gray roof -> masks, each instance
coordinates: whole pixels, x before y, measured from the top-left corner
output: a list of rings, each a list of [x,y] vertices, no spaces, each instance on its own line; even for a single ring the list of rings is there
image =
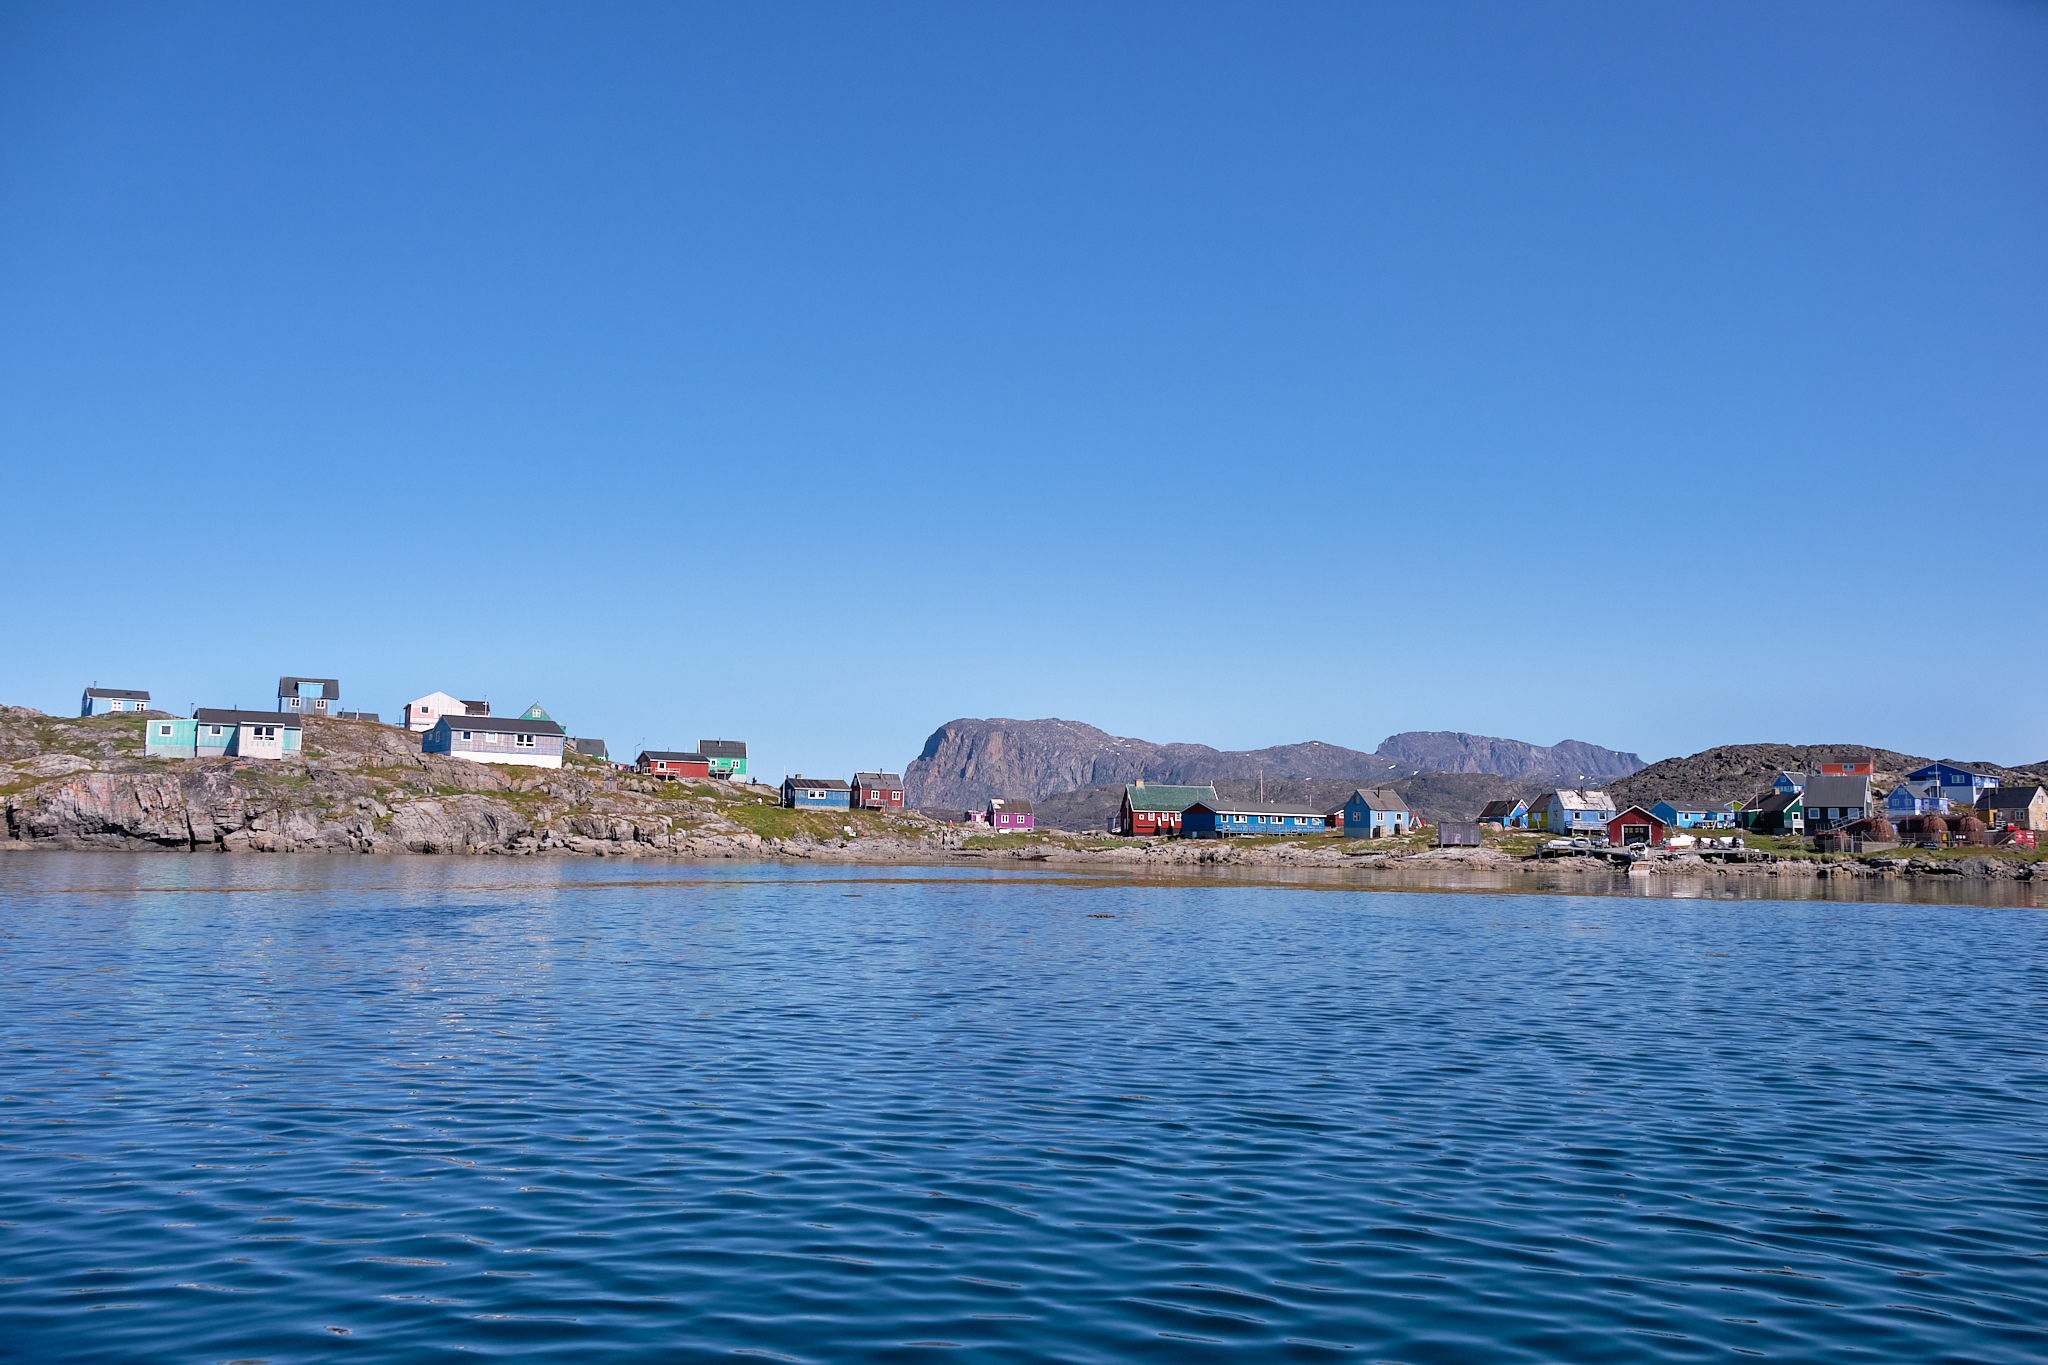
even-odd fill
[[[1179,812],[1198,802],[1213,804],[1219,799],[1213,785],[1150,785],[1126,784],[1126,798],[1133,811],[1160,811]]]
[[[839,779],[817,779],[796,775],[785,778],[785,785],[826,790],[849,790],[849,783]]]
[[[608,758],[608,750],[604,740],[592,738],[578,738],[571,741],[575,751],[580,755],[604,758]]]
[[[1408,808],[1404,800],[1397,794],[1385,788],[1356,789],[1351,798],[1347,798],[1346,805],[1353,799],[1362,799],[1371,809],[1395,812],[1407,812]],[[1507,809],[1512,810],[1512,804]]]
[[[636,763],[643,760],[675,762],[707,762],[706,757],[702,753],[682,751],[642,751],[636,758]]]
[[[708,757],[726,759],[743,759],[747,757],[747,746],[745,741],[711,740],[700,740],[699,751]]]
[[[2040,784],[2020,787],[2011,787],[1992,789],[1983,794],[1975,804],[1981,809],[2022,809],[2028,807],[2044,789]]]
[[[1029,799],[1013,797],[990,798],[990,807],[1010,813],[1033,813],[1032,803]]]
[[[901,775],[881,772],[862,772],[854,774],[853,785],[861,787],[878,787],[899,788],[903,785]]]
[[[315,683],[322,684],[322,698],[328,700],[339,700],[339,681],[335,679],[292,677],[280,677],[278,689],[278,696],[298,695],[298,685],[305,683]]]
[[[489,703],[485,701],[464,699],[460,702],[469,715],[489,715]]]
[[[1747,807],[1749,811],[1760,813],[1784,813],[1794,805],[1804,805],[1805,797],[1796,793],[1777,793],[1773,792]]]
[[[372,712],[350,711],[335,712],[336,718],[376,722],[380,722],[379,714]]]
[[[193,719],[198,722],[212,724],[260,724],[281,725],[287,728],[301,729],[301,719],[288,713],[201,708],[195,711]]]
[[[1218,800],[1193,803],[1218,814],[1258,814],[1324,818],[1325,812],[1298,805],[1258,802],[1237,802]]]
[[[147,691],[141,690],[88,687],[85,696],[99,698],[149,700],[151,694]]]
[[[1512,815],[1517,808],[1525,803],[1517,798],[1492,800],[1486,804],[1480,814],[1481,818]]]
[[[1605,791],[1584,789],[1557,789],[1552,794],[1566,810],[1604,811],[1611,812],[1615,810],[1612,798]]]
[[[554,736],[565,735],[563,729],[553,721],[532,719],[522,717],[500,718],[468,716],[454,717],[443,715],[437,722],[436,729],[444,725],[452,730],[466,730],[496,733],[523,733]]]
[[[1822,775],[1808,778],[1805,786],[1804,803],[1809,810],[1818,807],[1826,808],[1867,807],[1872,803],[1871,778],[1867,776]]]

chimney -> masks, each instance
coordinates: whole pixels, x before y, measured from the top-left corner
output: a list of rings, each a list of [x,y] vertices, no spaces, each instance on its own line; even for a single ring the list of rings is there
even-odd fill
[[[1136,779],[1135,786],[1138,788],[1143,788],[1147,785],[1143,778]]]

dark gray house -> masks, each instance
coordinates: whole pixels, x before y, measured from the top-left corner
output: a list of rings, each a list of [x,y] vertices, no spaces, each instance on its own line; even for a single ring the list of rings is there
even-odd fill
[[[1869,775],[1845,776],[1820,774],[1807,776],[1802,797],[1806,831],[1814,832],[1838,828],[1876,813],[1871,789],[1872,779]]]
[[[602,739],[574,738],[571,743],[575,752],[583,756],[608,760],[608,750],[606,744]]]

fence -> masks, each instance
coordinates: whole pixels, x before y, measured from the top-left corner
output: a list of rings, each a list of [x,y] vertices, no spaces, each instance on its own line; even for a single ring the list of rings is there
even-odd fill
[[[1476,822],[1463,822],[1444,820],[1437,824],[1436,847],[1466,847],[1477,848],[1481,846],[1481,826]]]

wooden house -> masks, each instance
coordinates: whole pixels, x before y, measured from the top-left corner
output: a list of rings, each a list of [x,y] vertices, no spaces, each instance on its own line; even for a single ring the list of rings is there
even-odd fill
[[[1780,771],[1773,780],[1772,789],[1775,793],[1782,795],[1799,795],[1803,793],[1806,774],[1796,772]]]
[[[1884,798],[1884,809],[1887,817],[1895,823],[1902,819],[1931,814],[1946,815],[1954,805],[1950,799],[1941,795],[1938,784],[1932,781],[1906,781],[1899,784]]]
[[[795,775],[786,778],[781,788],[781,804],[786,807],[800,809],[845,810],[849,808],[851,789],[847,782],[837,779],[816,779]]]
[[[1731,828],[1735,822],[1734,810],[1724,803],[1674,801],[1666,797],[1654,803],[1647,809],[1668,827],[1681,829],[1692,828]]]
[[[1197,802],[1217,803],[1218,797],[1213,785],[1188,785],[1150,784],[1141,779],[1126,786],[1119,814],[1118,832],[1128,837],[1152,837],[1180,833],[1182,828],[1181,813]]]
[[[1737,822],[1742,828],[1759,833],[1784,835],[1803,833],[1805,826],[1803,795],[1798,793],[1782,793],[1774,790],[1761,793],[1737,812]]]
[[[1477,818],[1478,824],[1490,824],[1506,828],[1526,828],[1529,802],[1521,799],[1501,799],[1488,802]]]
[[[280,677],[278,688],[278,711],[292,714],[326,716],[338,710],[339,690],[338,680],[329,678]]]
[[[991,798],[982,814],[984,823],[995,833],[1013,833],[1028,832],[1034,829],[1034,814],[1032,804],[1027,798]]]
[[[1401,837],[1416,823],[1403,798],[1387,788],[1356,789],[1342,808],[1342,833],[1347,838]]]
[[[402,714],[405,728],[422,733],[433,728],[444,715],[459,719],[469,716],[490,716],[490,708],[487,701],[458,699],[444,692],[434,692],[413,700],[404,706]]]
[[[579,755],[609,761],[608,749],[605,741],[599,738],[571,738],[569,747]]]
[[[1867,774],[1855,775],[1817,775],[1809,777],[1801,796],[1806,830],[1813,831],[1836,829],[1875,813],[1875,800],[1872,793],[1872,777]]]
[[[443,716],[421,738],[421,752],[439,754],[474,762],[519,766],[561,767],[566,738],[562,728],[551,720],[527,718],[457,717]]]
[[[145,724],[145,756],[152,758],[184,758],[233,757],[275,759],[298,757],[302,751],[302,720],[297,715],[201,708],[189,719],[156,719]]]
[[[1906,774],[1906,780],[1916,782],[1933,781],[1938,789],[1938,794],[1959,805],[1974,806],[1984,793],[1999,786],[1998,779],[1961,766],[1945,762],[1937,762]]]
[[[1978,816],[1990,830],[2013,828],[2035,831],[2048,831],[2048,790],[2038,784],[2023,787],[1999,788],[1985,792],[1979,799],[1976,808]]]
[[[1607,822],[1617,814],[1611,797],[1598,789],[1557,789],[1531,805],[1528,827],[1557,835],[1591,837],[1603,833]]]
[[[1664,839],[1668,824],[1652,811],[1638,805],[1632,805],[1609,820],[1604,827],[1610,844],[1625,847],[1632,844],[1655,845]]]
[[[95,685],[86,689],[83,694],[80,715],[86,717],[119,712],[140,712],[149,710],[151,698],[148,691],[128,689],[102,688]]]
[[[1204,839],[1252,835],[1305,835],[1325,832],[1327,827],[1323,813],[1294,806],[1268,802],[1196,801],[1181,812],[1180,830],[1184,837]]]
[[[658,778],[676,780],[706,778],[710,773],[709,759],[700,753],[677,751],[642,751],[636,758],[634,766],[637,772]]]
[[[709,760],[712,775],[728,779],[745,776],[747,772],[747,744],[743,741],[720,740],[700,740],[699,752]]]
[[[851,794],[850,802],[853,808],[900,812],[904,809],[904,791],[902,776],[896,773],[867,772],[855,774],[850,788]]]

